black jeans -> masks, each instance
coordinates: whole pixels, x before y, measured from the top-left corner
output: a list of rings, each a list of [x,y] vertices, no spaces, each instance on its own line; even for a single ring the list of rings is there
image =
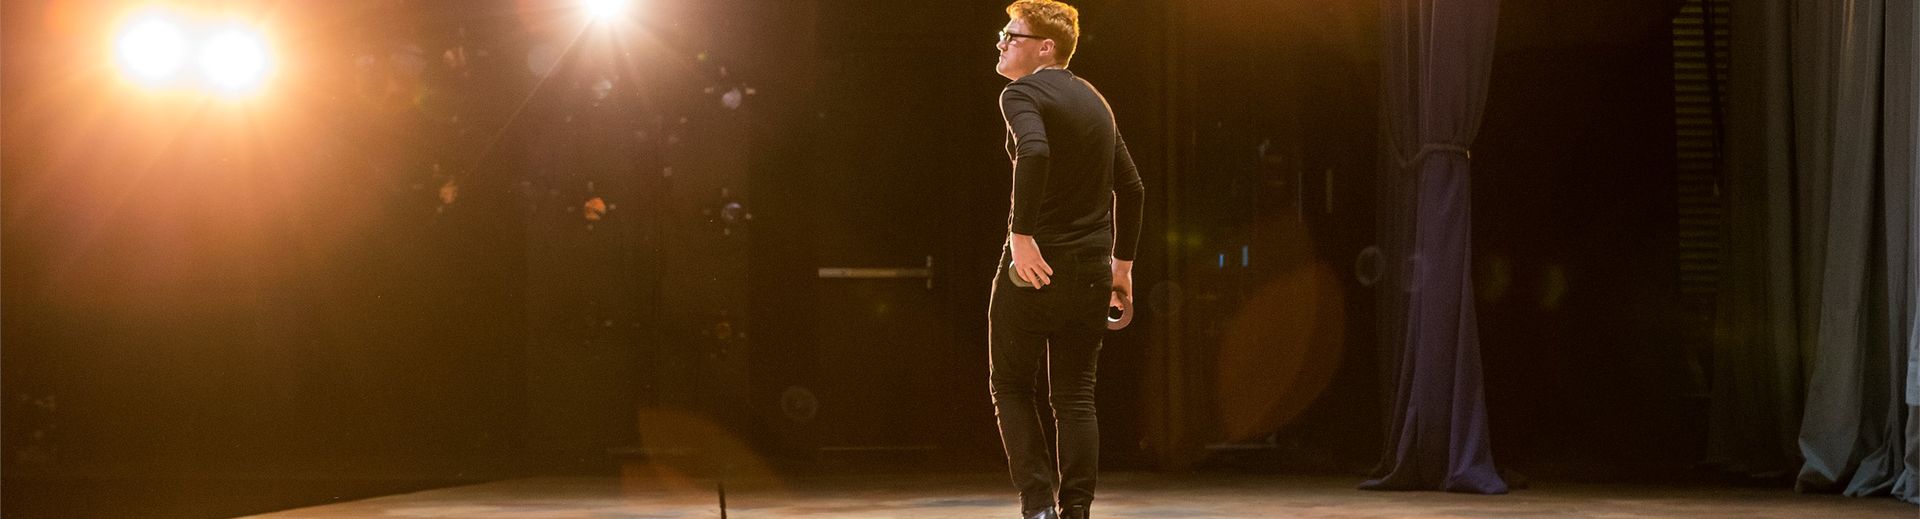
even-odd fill
[[[1037,511],[1057,503],[1063,507],[1092,504],[1096,480],[1099,437],[1094,398],[1097,361],[1103,338],[1112,278],[1108,252],[1080,254],[1042,251],[1043,257],[1054,270],[1051,283],[1039,289],[1015,286],[1007,252],[1004,248],[991,295],[989,343],[991,392],[1012,480],[1021,495],[1023,512]],[[1048,388],[1058,437],[1056,474],[1055,457],[1047,447],[1035,395],[1037,374],[1043,364],[1047,369]]]

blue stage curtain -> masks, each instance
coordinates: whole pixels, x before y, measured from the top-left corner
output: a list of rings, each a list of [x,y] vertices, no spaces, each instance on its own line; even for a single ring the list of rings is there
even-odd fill
[[[1373,478],[1360,487],[1372,490],[1435,490],[1488,494],[1506,493],[1507,487],[1494,466],[1489,444],[1479,345],[1470,274],[1470,149],[1483,113],[1493,53],[1499,0],[1383,0],[1383,97],[1391,161],[1399,166],[1382,176],[1382,249],[1391,264],[1403,266],[1380,285],[1394,306],[1383,310],[1381,328],[1398,334],[1388,339],[1401,345],[1383,459]]]

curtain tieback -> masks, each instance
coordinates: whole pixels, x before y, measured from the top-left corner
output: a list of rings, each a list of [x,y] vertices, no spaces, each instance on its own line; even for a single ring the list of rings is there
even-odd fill
[[[1436,153],[1457,153],[1471,162],[1471,151],[1468,147],[1456,144],[1446,143],[1428,143],[1422,145],[1418,153],[1409,160],[1402,161],[1401,165],[1403,169],[1410,169],[1420,164],[1430,155]]]

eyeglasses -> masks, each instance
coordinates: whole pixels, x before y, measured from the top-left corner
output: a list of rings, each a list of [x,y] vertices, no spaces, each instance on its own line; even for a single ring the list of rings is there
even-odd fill
[[[1004,30],[998,32],[999,38],[999,43],[1009,43],[1015,38],[1027,38],[1039,40],[1046,39],[1039,36],[1026,34],[1014,33]]]

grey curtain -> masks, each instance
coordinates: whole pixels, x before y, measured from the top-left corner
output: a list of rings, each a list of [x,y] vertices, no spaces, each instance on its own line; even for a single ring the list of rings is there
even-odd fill
[[[1386,443],[1380,467],[1360,488],[1380,490],[1440,490],[1475,493],[1505,493],[1507,488],[1495,469],[1489,447],[1479,347],[1470,273],[1470,149],[1483,112],[1493,53],[1499,0],[1383,0],[1383,105],[1390,161],[1399,166],[1380,176],[1382,250],[1390,263],[1405,266],[1379,286],[1386,291],[1380,329],[1393,332],[1384,344],[1399,344]]]
[[[1886,41],[1887,69],[1884,73],[1887,86],[1884,127],[1888,144],[1885,151],[1886,183],[1889,199],[1887,240],[1903,247],[1889,247],[1889,267],[1897,272],[1904,257],[1905,274],[1898,279],[1904,287],[1903,311],[1892,312],[1892,346],[1898,349],[1903,338],[1906,367],[1903,401],[1905,406],[1904,457],[1900,462],[1901,473],[1895,478],[1892,493],[1909,502],[1920,504],[1920,210],[1915,210],[1920,200],[1920,151],[1920,7],[1911,0],[1890,2],[1887,8]],[[1900,213],[1904,213],[1905,229],[1898,225]]]
[[[1804,392],[1803,343],[1811,341],[1801,318],[1800,294],[1805,280],[1817,278],[1806,269],[1817,262],[1795,243],[1801,232],[1795,221],[1791,100],[1792,54],[1786,38],[1788,2],[1772,0],[1742,4],[1733,9],[1725,188],[1728,213],[1723,276],[1717,307],[1719,313],[1709,425],[1709,459],[1731,471],[1767,477],[1788,473],[1800,462],[1797,441]]]
[[[1736,5],[1734,16],[1727,165],[1728,239],[1710,431],[1711,459],[1735,470],[1761,474],[1798,467],[1797,488],[1857,495],[1896,495],[1915,501],[1916,404],[1920,396],[1915,337],[1914,173],[1915,169],[1915,35],[1920,26],[1911,0],[1763,0]]]

